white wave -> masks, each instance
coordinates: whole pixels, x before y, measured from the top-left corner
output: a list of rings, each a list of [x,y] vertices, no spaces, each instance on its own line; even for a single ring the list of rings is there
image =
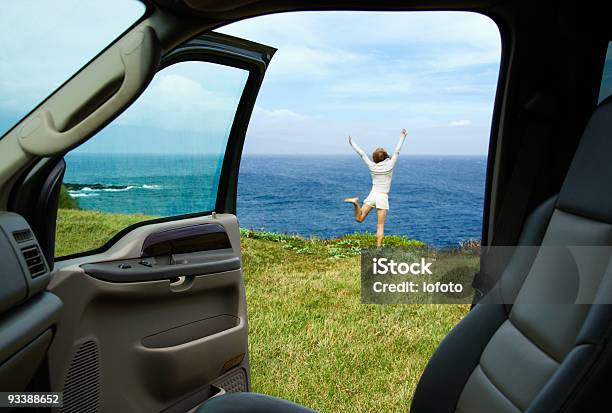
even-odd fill
[[[157,190],[162,189],[162,185],[152,184],[145,184],[141,185],[128,185],[124,187],[120,188],[94,188],[86,186],[77,190],[73,189],[68,191],[71,196],[76,197],[81,197],[94,196],[98,193],[103,192],[123,192],[128,191],[134,189]]]
[[[69,190],[69,195],[74,198],[87,197],[94,197],[99,195],[95,193],[88,193],[70,192]]]
[[[135,186],[130,185],[123,188],[103,188],[100,190],[107,192],[120,192],[129,190],[134,188]]]

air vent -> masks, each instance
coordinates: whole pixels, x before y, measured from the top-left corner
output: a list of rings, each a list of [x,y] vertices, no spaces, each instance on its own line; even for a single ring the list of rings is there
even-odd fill
[[[27,247],[21,250],[27,265],[32,278],[35,278],[45,273],[46,271],[46,267],[42,257],[39,250],[37,246],[33,246]]]
[[[63,392],[63,404],[61,408],[61,413],[78,413],[82,412],[93,413],[97,412],[99,408],[99,393],[100,389],[99,370],[99,352],[97,342],[92,340],[87,340],[80,345],[73,358],[65,380]]]
[[[32,232],[28,229],[24,229],[24,230],[13,231],[13,236],[16,242],[18,243],[22,243],[31,240],[33,237]]]

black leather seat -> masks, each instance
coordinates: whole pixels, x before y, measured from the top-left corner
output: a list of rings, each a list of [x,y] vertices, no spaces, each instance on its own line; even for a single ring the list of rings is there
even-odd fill
[[[270,396],[254,393],[227,393],[227,394],[212,398],[206,402],[198,411],[198,413],[257,413],[315,413],[314,411],[291,402]]]
[[[612,264],[609,254],[598,270],[588,275],[587,288],[580,285],[582,300],[604,304],[566,304],[554,301],[554,297],[576,297],[576,283],[556,282],[560,272],[543,257],[545,248],[539,247],[532,255],[518,254],[513,257],[493,291],[464,318],[443,341],[432,357],[418,384],[411,408],[414,413],[460,413],[575,412],[612,410],[612,398],[607,392],[612,379],[612,306],[606,304],[612,302]],[[519,244],[529,246],[612,246],[612,100],[608,99],[597,108],[585,130],[559,195],[547,201],[533,212],[524,225]],[[267,396],[246,393],[221,396],[205,403],[199,413],[239,412],[311,412],[305,408]],[[514,304],[501,304],[493,298],[502,295]]]

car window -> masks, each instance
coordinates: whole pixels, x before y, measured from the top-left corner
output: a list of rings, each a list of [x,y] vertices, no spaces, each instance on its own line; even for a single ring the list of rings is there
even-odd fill
[[[477,245],[481,236],[489,137],[500,64],[501,42],[497,25],[485,15],[460,12],[388,13],[380,12],[301,12],[269,15],[240,21],[217,29],[222,32],[278,48],[261,88],[245,140],[238,183],[237,214],[242,228],[279,234],[296,234],[308,239],[316,237],[347,246],[373,245],[373,234],[376,230],[376,213],[372,213],[362,222],[353,219],[351,206],[341,201],[349,197],[358,197],[361,206],[372,188],[369,171],[347,141],[349,134],[370,159],[376,147],[383,147],[392,154],[398,142],[400,130],[406,127],[408,134],[393,174],[385,233],[421,241],[436,247],[453,248],[459,245]]]
[[[66,225],[58,225],[57,244],[63,246],[56,252],[56,256],[63,256],[100,247],[115,234],[118,221],[122,228],[143,220],[214,210],[220,174],[230,130],[248,77],[248,71],[207,62],[191,61],[174,64],[160,71],[140,98],[114,121],[87,142],[66,155],[66,166],[57,221],[80,219],[98,221],[100,231],[83,241],[73,234],[63,233]]]
[[[599,98],[599,102],[612,95],[612,42],[609,42],[604,67],[600,89]]]
[[[15,124],[64,82],[143,15],[145,8],[144,4],[136,0],[106,0],[102,2],[91,0],[58,0],[53,2],[38,0],[14,0],[3,2],[0,18],[0,136],[4,135]]]

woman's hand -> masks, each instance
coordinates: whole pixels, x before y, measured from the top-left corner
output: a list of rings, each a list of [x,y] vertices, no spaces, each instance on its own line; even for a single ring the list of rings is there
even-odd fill
[[[402,138],[406,138],[407,134],[407,132],[405,128],[403,128],[400,132],[400,137]]]

